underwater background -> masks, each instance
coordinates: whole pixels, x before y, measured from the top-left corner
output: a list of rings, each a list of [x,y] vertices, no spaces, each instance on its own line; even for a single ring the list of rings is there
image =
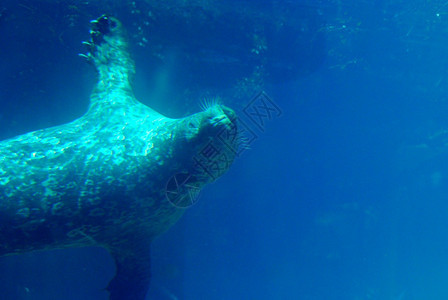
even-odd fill
[[[87,109],[90,93],[96,81],[95,71],[76,54],[86,52],[81,42],[89,38],[89,21],[105,13],[118,17],[127,29],[131,53],[136,63],[135,91],[137,99],[169,117],[181,117],[198,111],[203,98],[220,97],[224,104],[235,109],[246,126],[250,147],[241,153],[228,173],[204,190],[199,199],[176,225],[154,242],[152,250],[152,283],[147,299],[314,299],[381,300],[448,299],[448,3],[437,0],[275,0],[118,1],[0,0],[0,138],[5,139],[30,131],[66,123],[80,117]],[[107,299],[106,285],[115,273],[112,259],[103,248],[85,248],[42,252],[0,258],[0,300],[42,299]]]

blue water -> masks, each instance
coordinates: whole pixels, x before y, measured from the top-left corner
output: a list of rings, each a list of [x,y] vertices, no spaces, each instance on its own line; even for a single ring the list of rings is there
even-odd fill
[[[147,299],[318,299],[377,300],[448,299],[448,70],[448,6],[445,1],[388,0],[250,1],[196,1],[186,5],[173,0],[158,4],[142,1],[23,1],[3,0],[0,5],[0,139],[70,121],[85,113],[95,77],[95,72],[76,55],[85,51],[80,43],[88,38],[89,21],[106,12],[119,17],[128,29],[131,49],[137,68],[135,91],[138,99],[169,116],[180,117],[197,111],[203,96],[221,95],[225,104],[235,109],[253,132],[254,140],[235,162],[229,172],[202,192],[199,200],[176,225],[153,244],[153,283]],[[0,258],[0,299],[108,299],[103,289],[114,274],[113,261],[103,249],[70,249]],[[279,110],[258,127],[243,113],[262,89]]]

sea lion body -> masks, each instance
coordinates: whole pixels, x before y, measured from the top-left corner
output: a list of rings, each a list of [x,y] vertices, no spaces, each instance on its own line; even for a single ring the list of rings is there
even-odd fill
[[[186,209],[173,205],[166,193],[167,183],[178,174],[188,175],[190,185],[198,190],[224,173],[233,161],[238,143],[235,115],[232,110],[220,105],[212,105],[200,113],[181,119],[168,118],[135,100],[129,81],[134,72],[134,65],[128,54],[123,30],[119,21],[106,15],[93,22],[92,39],[86,43],[89,49],[88,59],[96,68],[99,74],[99,81],[92,95],[89,110],[84,116],[68,124],[29,133],[0,142],[0,252],[0,256],[46,249],[91,246],[103,246],[109,250],[116,262],[117,274],[109,284],[110,300],[144,299],[149,283],[149,253],[151,241],[158,235],[165,231],[179,219]],[[217,151],[213,157],[203,157],[200,152],[211,145]],[[179,197],[184,197],[189,190],[179,191]]]

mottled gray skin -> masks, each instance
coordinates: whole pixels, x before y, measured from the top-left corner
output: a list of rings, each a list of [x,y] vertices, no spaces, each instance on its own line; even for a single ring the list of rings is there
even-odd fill
[[[175,223],[186,210],[175,206],[167,200],[165,189],[171,177],[180,173],[190,174],[194,185],[199,188],[212,181],[224,173],[233,161],[238,140],[234,112],[220,105],[212,105],[201,112],[182,119],[170,119],[139,103],[134,97],[130,83],[134,70],[134,65],[129,55],[121,24],[114,18],[103,16],[92,22],[91,41],[86,43],[90,52],[85,56],[95,67],[99,74],[99,80],[92,94],[89,110],[84,116],[68,124],[29,133],[0,142],[0,255],[17,254],[37,250],[72,247],[101,246],[107,248],[114,258],[117,266],[117,273],[107,287],[113,300],[133,299],[138,300],[144,299],[149,285],[149,248],[152,240]],[[211,143],[218,150],[218,154],[204,160],[200,152]]]

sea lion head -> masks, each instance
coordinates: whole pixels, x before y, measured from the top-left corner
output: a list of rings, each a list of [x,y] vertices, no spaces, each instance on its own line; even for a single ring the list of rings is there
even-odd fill
[[[204,106],[202,111],[179,120],[176,137],[178,137],[177,148],[178,157],[182,157],[182,172],[190,177],[190,183],[199,189],[206,184],[215,180],[227,171],[235,158],[241,145],[241,137],[238,129],[236,113],[231,109],[225,106],[215,103],[212,104]]]

